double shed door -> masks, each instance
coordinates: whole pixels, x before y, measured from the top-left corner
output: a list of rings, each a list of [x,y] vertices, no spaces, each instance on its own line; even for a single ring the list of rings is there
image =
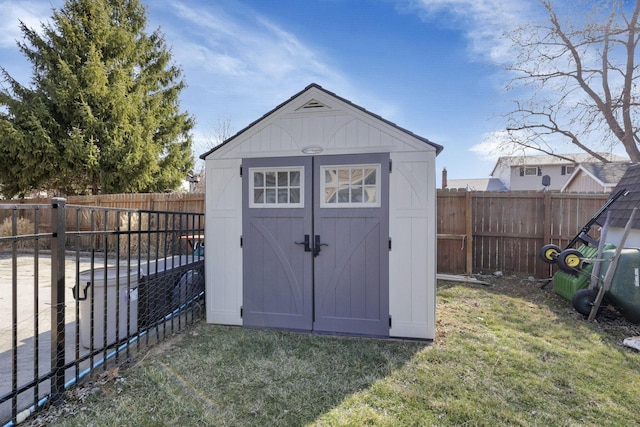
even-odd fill
[[[308,331],[389,336],[388,250],[388,174],[389,154],[357,155],[248,159],[243,160],[243,322],[244,326],[294,329]]]

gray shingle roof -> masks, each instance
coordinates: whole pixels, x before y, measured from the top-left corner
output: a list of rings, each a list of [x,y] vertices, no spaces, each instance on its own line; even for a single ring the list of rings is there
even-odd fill
[[[617,184],[624,175],[627,169],[635,163],[629,162],[616,162],[612,163],[585,163],[580,165],[580,167],[591,174],[598,179],[604,184]]]
[[[629,191],[628,195],[618,199],[609,209],[610,213],[610,226],[615,227],[625,227],[628,220],[634,207],[640,208],[640,163],[635,163],[629,166],[624,176],[620,180],[613,193],[614,194],[621,189],[625,189]],[[640,229],[640,213],[636,211],[636,216],[632,225],[633,229]]]

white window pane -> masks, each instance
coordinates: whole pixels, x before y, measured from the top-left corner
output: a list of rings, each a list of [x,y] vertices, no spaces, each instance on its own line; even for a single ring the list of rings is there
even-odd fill
[[[375,185],[376,183],[376,170],[374,169],[366,169],[365,172],[365,180],[364,184],[367,185]]]
[[[293,186],[300,186],[300,172],[296,171],[292,171],[290,174],[290,185]]]
[[[380,184],[378,177],[380,169],[380,165],[343,165],[335,167],[321,167],[321,171],[324,176],[321,181],[321,190],[324,194],[320,201],[321,207],[366,207],[377,207],[380,203]]]
[[[335,185],[334,180],[335,175],[336,177],[336,171],[327,169],[326,171],[325,169],[325,183]]]
[[[349,195],[349,190],[348,188],[346,189],[340,189],[338,192],[338,203],[349,203],[350,198]]]
[[[342,169],[338,170],[338,185],[341,187],[347,186],[351,183],[350,170],[348,169]]]
[[[277,191],[278,203],[283,204],[289,203],[288,202],[288,197],[289,193],[288,189],[284,188],[286,189],[278,189]]]
[[[284,171],[286,172],[278,172],[277,177],[277,186],[280,187],[286,187],[289,185],[288,172]]]
[[[351,188],[351,203],[362,203],[363,201],[363,187],[358,186]]]
[[[335,197],[336,193],[336,189],[334,188],[326,188],[325,191],[325,202],[328,203],[335,203],[336,201]]]
[[[265,176],[266,186],[267,187],[275,187],[276,185],[276,173],[274,172],[266,172]]]
[[[254,175],[254,186],[257,187],[264,187],[264,173],[260,172],[255,172]]]
[[[248,173],[250,174],[250,192],[249,207],[270,208],[298,208],[303,207],[304,195],[303,183],[304,184],[303,167],[285,168],[276,167],[271,169],[263,168],[250,168]]]
[[[351,179],[350,183],[353,185],[357,185],[362,184],[363,174],[363,170],[361,169],[352,169],[351,172]]]
[[[291,190],[290,188],[289,199],[289,203],[300,203],[300,189],[298,188],[292,188]]]
[[[255,189],[254,192],[254,203],[264,204],[264,190],[262,189]]]
[[[366,203],[376,203],[377,201],[377,187],[373,186],[367,186],[366,188],[365,186],[364,201]]]
[[[265,199],[266,203],[271,204],[277,203],[276,202],[276,190],[274,189],[268,189],[270,188],[266,189],[266,194]]]

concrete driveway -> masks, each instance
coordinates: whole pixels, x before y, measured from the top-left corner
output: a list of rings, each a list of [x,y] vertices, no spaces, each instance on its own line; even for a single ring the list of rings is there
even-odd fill
[[[51,268],[51,259],[49,255],[40,255],[37,260],[33,255],[21,254],[16,258],[17,306],[17,355],[18,387],[26,384],[49,371],[51,362]],[[13,312],[12,308],[13,292],[13,262],[11,254],[0,254],[0,397],[12,391],[13,343]],[[65,322],[66,340],[66,361],[71,361],[89,352],[81,346],[76,345],[76,302],[73,296],[72,288],[75,284],[77,271],[91,269],[91,259],[70,257],[66,262],[65,280],[66,284],[65,300],[66,308]],[[18,410],[27,408],[34,403],[33,390],[31,389],[19,395]],[[10,420],[12,400],[0,404],[0,421]],[[40,398],[49,394],[49,381],[39,385],[38,394]],[[104,267],[104,261],[96,259],[95,268]],[[67,380],[73,379],[74,369],[68,369]],[[90,362],[86,361],[80,368],[80,372],[87,368]]]

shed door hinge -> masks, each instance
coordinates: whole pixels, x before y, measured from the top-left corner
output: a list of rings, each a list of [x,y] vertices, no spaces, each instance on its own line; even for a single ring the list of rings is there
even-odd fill
[[[392,240],[390,237],[388,240],[388,248],[390,252],[392,249]]]
[[[392,161],[390,158],[389,163],[389,173],[393,172],[392,171]]]
[[[243,175],[243,167],[241,164],[239,169],[240,177],[244,176]]]
[[[243,248],[243,238],[244,237],[240,236],[240,247]]]
[[[240,315],[242,319],[243,316],[243,306],[241,306],[240,309]]]
[[[390,314],[389,319],[389,328],[392,328],[392,317]]]

